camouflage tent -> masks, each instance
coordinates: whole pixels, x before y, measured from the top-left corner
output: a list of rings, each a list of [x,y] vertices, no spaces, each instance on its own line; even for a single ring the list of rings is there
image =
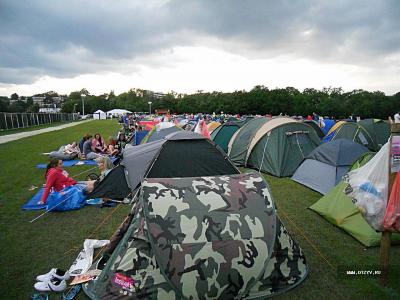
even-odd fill
[[[248,299],[262,298],[287,291],[304,280],[308,272],[306,261],[301,249],[291,237],[276,215],[273,201],[267,184],[261,176],[256,173],[208,177],[180,178],[157,178],[147,179],[142,185],[142,189],[133,209],[133,218],[128,229],[107,262],[97,279],[84,286],[85,293],[92,299]]]

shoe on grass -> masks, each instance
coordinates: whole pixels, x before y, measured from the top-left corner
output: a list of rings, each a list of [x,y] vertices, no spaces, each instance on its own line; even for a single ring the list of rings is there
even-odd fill
[[[64,291],[66,289],[67,285],[65,280],[61,280],[56,278],[53,278],[49,280],[44,282],[40,281],[34,284],[34,288],[38,291],[45,292],[49,291],[60,292]]]
[[[67,272],[56,268],[52,268],[48,273],[41,275],[37,276],[35,280],[45,282],[49,281],[54,278],[56,279],[63,280],[67,280],[70,278],[70,274]]]

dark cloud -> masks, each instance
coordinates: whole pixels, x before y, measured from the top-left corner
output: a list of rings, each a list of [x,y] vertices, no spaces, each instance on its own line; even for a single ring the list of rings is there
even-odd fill
[[[265,0],[253,1],[191,1],[187,0],[173,1],[70,1],[66,2],[46,1],[25,1],[3,0],[0,4],[0,83],[29,83],[43,75],[69,77],[81,74],[120,70],[129,63],[146,55],[160,53],[175,46],[191,46],[210,37],[227,51],[253,58],[272,58],[278,55],[290,55],[294,57],[327,62],[357,64],[365,67],[383,65],[387,56],[399,54],[400,44],[400,1],[345,1],[269,1]]]

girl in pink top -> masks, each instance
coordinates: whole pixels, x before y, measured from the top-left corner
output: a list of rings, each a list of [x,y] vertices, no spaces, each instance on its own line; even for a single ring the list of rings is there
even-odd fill
[[[62,169],[63,160],[52,159],[47,166],[45,177],[46,177],[46,182],[44,191],[41,199],[38,204],[41,205],[46,203],[48,196],[50,192],[51,188],[54,188],[58,192],[62,190],[63,188],[74,185],[77,183],[73,178],[69,177],[67,172]]]
[[[107,148],[105,144],[103,139],[102,138],[99,133],[96,133],[93,139],[92,140],[92,151],[96,153],[102,153],[106,152]]]

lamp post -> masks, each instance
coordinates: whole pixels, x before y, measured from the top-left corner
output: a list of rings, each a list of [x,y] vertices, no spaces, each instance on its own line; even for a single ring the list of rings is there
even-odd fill
[[[85,94],[81,94],[82,104],[82,116],[86,115],[85,114],[84,107],[84,102],[86,95]]]
[[[152,102],[150,101],[148,102],[149,106],[149,115],[151,115],[151,106]]]

